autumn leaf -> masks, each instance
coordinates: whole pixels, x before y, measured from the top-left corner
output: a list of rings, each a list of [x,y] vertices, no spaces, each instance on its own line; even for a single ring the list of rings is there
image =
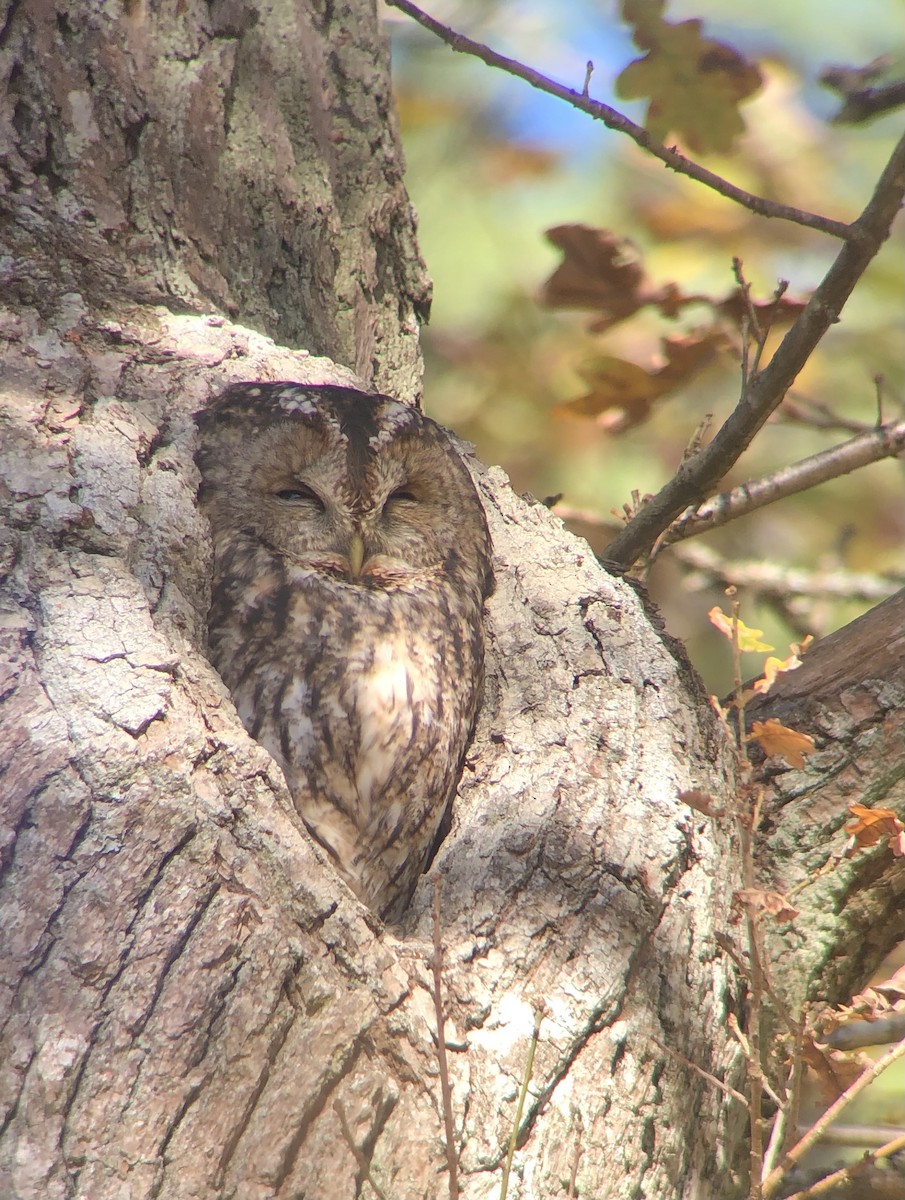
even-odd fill
[[[798,910],[793,907],[785,896],[781,893],[754,888],[738,889],[733,895],[732,906],[737,913],[743,907],[757,913],[762,913],[772,917],[778,922],[786,923],[794,919],[798,914]]]
[[[592,310],[599,314],[591,325],[592,331],[600,333],[627,319],[644,307],[656,307],[664,317],[675,319],[684,307],[694,304],[708,304],[718,313],[721,302],[705,295],[687,294],[673,281],[659,287],[651,282],[644,268],[640,253],[634,243],[607,230],[579,224],[555,226],[545,231],[546,239],[563,253],[563,260],[541,288],[541,302],[552,308],[580,308]]]
[[[603,333],[646,308],[654,308],[666,319],[675,320],[686,307],[707,305],[713,314],[712,323],[687,333],[661,339],[659,355],[648,366],[605,354],[593,360],[580,371],[589,391],[554,408],[557,415],[595,418],[600,426],[614,433],[641,424],[651,414],[655,401],[687,385],[726,347],[733,344],[728,322],[738,323],[733,314],[736,292],[723,299],[684,291],[672,280],[659,286],[649,279],[636,246],[611,231],[573,223],[547,229],[546,237],[562,254],[562,261],[542,287],[541,299],[548,307],[590,309],[596,314],[588,326],[593,333]],[[799,311],[803,304],[796,301],[789,311]]]
[[[659,380],[670,383],[669,390],[679,387],[713,361],[719,351],[728,345],[728,340],[724,332],[718,328],[712,328],[681,336],[668,337],[661,340],[661,346],[665,364],[657,374]]]
[[[749,300],[741,289],[736,288],[721,298],[697,293],[686,293],[674,280],[657,285],[648,276],[638,249],[632,242],[608,230],[579,224],[550,227],[545,235],[550,243],[562,252],[563,260],[541,288],[541,301],[550,308],[587,308],[600,314],[590,326],[593,332],[603,332],[646,307],[654,307],[667,319],[676,319],[686,307],[705,304],[724,322],[738,329],[750,306],[765,325],[769,320],[775,325],[791,322],[802,310],[807,301],[784,295],[777,300],[761,301]]]
[[[629,361],[609,356],[600,356],[579,371],[591,389],[583,395],[554,407],[553,412],[558,416],[600,417],[611,410],[621,410],[613,420],[606,422],[608,428],[616,430],[640,423],[649,415],[653,400],[661,393],[656,378],[641,367]]]
[[[876,845],[885,839],[889,848],[896,857],[905,856],[905,826],[893,810],[886,808],[870,808],[853,802],[848,808],[855,819],[845,824],[845,832],[849,834],[850,840],[845,852],[845,857],[850,858],[858,851]]]
[[[720,330],[708,330],[702,334],[662,339],[662,366],[646,369],[633,362],[611,356],[601,356],[590,361],[579,371],[590,388],[586,394],[556,406],[553,411],[558,415],[599,418],[611,410],[620,409],[619,415],[600,423],[612,432],[619,432],[642,423],[650,414],[655,400],[668,394],[684,384],[712,358],[726,340]]]
[[[719,805],[716,799],[712,794],[697,789],[679,790],[678,799],[695,810],[706,816],[717,818],[722,816],[725,810]]]
[[[790,324],[797,318],[806,306],[805,299],[784,294],[778,298],[765,301],[752,300],[746,296],[743,289],[737,288],[715,304],[716,309],[736,327],[741,328],[744,319],[750,316],[751,309],[762,329],[767,326],[774,328]]]
[[[805,756],[813,752],[815,748],[814,740],[809,736],[788,728],[772,718],[765,722],[753,721],[749,739],[757,742],[768,756],[777,755],[783,757],[788,764],[796,769],[803,769]]]
[[[792,653],[785,659],[780,659],[774,656],[770,656],[765,660],[762,678],[758,679],[753,685],[753,692],[765,695],[771,688],[779,674],[794,670],[800,667],[803,663],[791,646]]]
[[[774,647],[762,641],[763,631],[748,627],[739,618],[734,621],[732,617],[726,615],[719,606],[714,606],[707,614],[711,623],[731,641],[734,639],[733,626],[735,628],[739,649],[744,652],[766,652],[773,651]]]
[[[862,1074],[865,1064],[863,1056],[857,1056],[830,1050],[816,1043],[812,1036],[806,1034],[802,1040],[801,1054],[804,1061],[817,1077],[821,1093],[825,1102],[829,1104],[845,1091]]]
[[[673,23],[662,20],[663,0],[622,0],[622,19],[632,26],[634,43],[647,54],[629,64],[616,79],[616,93],[625,100],[649,99],[645,125],[650,134],[662,142],[671,131],[680,136],[694,153],[728,153],[736,137],[746,129],[738,105],[758,90],[763,82],[760,70],[729,45],[703,36],[699,19]]]
[[[563,225],[546,230],[547,240],[563,253],[563,261],[542,287],[541,299],[548,307],[593,309],[603,314],[602,321],[608,325],[617,323],[632,315],[653,299],[647,292],[647,279],[638,251],[631,242],[604,230],[581,225]]]

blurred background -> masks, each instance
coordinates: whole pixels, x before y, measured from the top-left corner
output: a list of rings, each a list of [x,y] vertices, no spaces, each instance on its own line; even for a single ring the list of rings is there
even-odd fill
[[[780,278],[789,281],[789,297],[808,296],[840,249],[838,240],[785,222],[763,219],[666,169],[631,142],[566,104],[447,46],[398,12],[383,9],[393,46],[396,97],[407,161],[407,186],[419,216],[420,244],[435,284],[431,321],[423,332],[426,412],[474,443],[482,460],[503,465],[517,490],[561,499],[556,509],[599,552],[612,536],[632,493],[656,492],[670,477],[707,412],[717,428],[737,401],[740,386],[739,335],[715,342],[705,364],[651,406],[648,418],[632,422],[617,408],[581,418],[561,407],[588,393],[588,379],[602,355],[630,361],[648,372],[663,365],[662,337],[691,337],[714,320],[711,307],[691,304],[670,320],[650,306],[603,332],[592,331],[592,312],[544,307],[540,292],[563,258],[544,236],[548,228],[579,222],[630,240],[650,284],[722,300],[736,287],[731,261],[738,256],[757,300],[769,300]],[[670,22],[701,18],[703,35],[726,43],[759,66],[764,84],[739,108],[746,127],[728,154],[694,154],[672,133],[665,140],[748,191],[847,222],[860,214],[902,128],[902,109],[860,125],[833,124],[842,101],[817,79],[830,64],[856,68],[888,55],[889,79],[905,75],[902,0],[762,0],[742,7],[731,0],[669,0],[663,16]],[[659,557],[647,581],[672,633],[682,638],[710,690],[723,694],[730,685],[726,642],[708,625],[707,609],[725,600],[725,563],[735,563],[743,581],[765,563],[778,573],[778,586],[741,585],[742,616],[782,653],[804,633],[826,634],[878,602],[851,576],[901,577],[903,528],[901,462],[886,460],[755,513]],[[739,484],[845,440],[877,419],[879,389],[885,420],[901,417],[903,390],[902,219],[796,384],[787,405],[743,456],[729,482]],[[434,0],[425,6],[433,17],[580,92],[591,59],[590,95],[643,122],[646,103],[618,99],[615,78],[639,54],[616,0]]]

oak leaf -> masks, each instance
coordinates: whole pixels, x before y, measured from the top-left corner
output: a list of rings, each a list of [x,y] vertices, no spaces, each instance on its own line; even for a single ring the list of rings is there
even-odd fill
[[[580,372],[590,390],[585,394],[556,406],[553,411],[558,415],[599,418],[611,410],[620,409],[619,415],[599,422],[612,432],[619,432],[645,421],[652,410],[654,401],[683,385],[705,365],[725,342],[725,337],[719,329],[711,329],[699,334],[661,339],[663,366],[647,369],[633,362],[612,356],[599,356],[585,365]]]
[[[546,231],[547,240],[563,253],[563,260],[542,287],[541,299],[548,307],[592,309],[601,313],[601,325],[605,327],[623,320],[653,300],[639,253],[631,242],[604,230],[576,224],[553,227]]]
[[[893,810],[881,807],[871,808],[853,802],[848,808],[854,819],[845,825],[845,830],[851,838],[845,852],[847,858],[853,857],[857,851],[871,847],[885,841],[895,857],[905,856],[905,826]]]
[[[662,142],[670,132],[677,134],[694,153],[728,153],[736,137],[746,130],[738,105],[758,91],[763,81],[760,70],[729,45],[703,36],[699,19],[673,23],[662,20],[663,0],[623,0],[622,16],[633,28],[633,41],[646,54],[630,63],[616,79],[616,94],[625,100],[649,99],[645,125],[651,136]]]
[[[803,769],[805,756],[813,752],[815,748],[814,738],[786,727],[773,717],[764,722],[753,721],[749,738],[757,742],[768,756],[782,756],[788,764],[796,769]]]
[[[698,789],[679,790],[678,796],[679,800],[706,816],[717,818],[723,816],[725,811],[712,794]]]

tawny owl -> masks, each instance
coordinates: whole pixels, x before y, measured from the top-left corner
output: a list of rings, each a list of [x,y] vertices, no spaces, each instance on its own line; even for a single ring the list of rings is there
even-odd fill
[[[493,587],[490,540],[484,513],[467,469],[442,428],[412,408],[388,398],[343,387],[264,383],[232,385],[198,416],[202,506],[210,522],[214,552],[214,578],[209,623],[210,653],[248,730],[280,764],[304,824],[360,898],[386,919],[399,918],[425,866],[454,795],[476,714],[483,674],[483,604]]]

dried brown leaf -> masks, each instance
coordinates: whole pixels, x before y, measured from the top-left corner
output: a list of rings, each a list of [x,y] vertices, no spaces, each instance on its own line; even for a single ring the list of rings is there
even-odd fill
[[[845,857],[850,858],[859,851],[876,845],[885,839],[889,848],[895,856],[900,857],[905,853],[905,827],[893,810],[881,807],[871,808],[855,803],[851,803],[849,809],[855,819],[845,824],[845,831],[850,835],[850,841],[845,850]]]
[[[785,896],[781,893],[754,888],[744,888],[736,891],[733,896],[732,907],[736,913],[743,907],[757,913],[762,913],[773,918],[779,923],[786,923],[794,919],[798,914],[798,910],[794,908]]]
[[[725,812],[712,794],[696,789],[688,789],[678,793],[678,799],[696,811],[713,818],[720,818]]]
[[[768,756],[777,755],[783,757],[788,764],[796,769],[803,769],[805,756],[813,753],[815,746],[813,738],[782,725],[778,720],[771,718],[765,722],[753,721],[749,738],[757,742]]]

